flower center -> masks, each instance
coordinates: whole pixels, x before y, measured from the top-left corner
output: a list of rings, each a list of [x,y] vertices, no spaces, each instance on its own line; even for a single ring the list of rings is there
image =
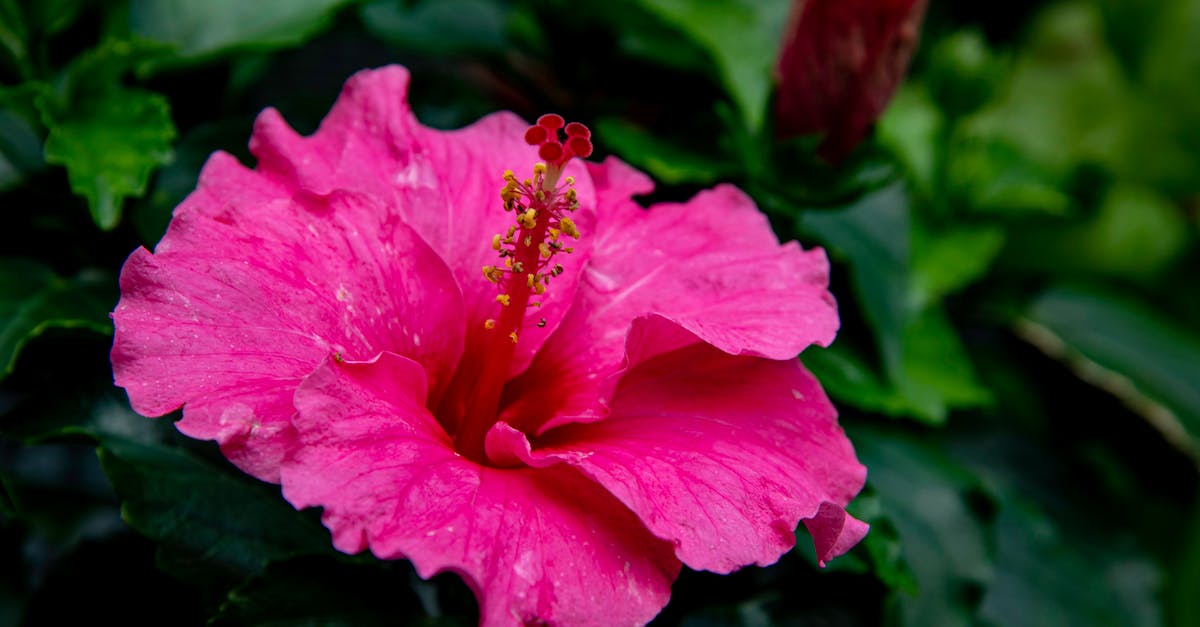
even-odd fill
[[[455,439],[459,453],[481,462],[487,461],[484,443],[486,436],[498,417],[500,401],[527,313],[536,312],[553,279],[564,271],[556,256],[574,251],[567,244],[581,235],[569,215],[579,208],[572,176],[562,179],[563,169],[572,157],[588,157],[592,151],[589,129],[580,123],[565,124],[560,115],[546,114],[525,132],[525,142],[539,147],[538,154],[545,162],[534,164],[532,177],[519,181],[510,169],[503,174],[504,185],[500,191],[504,211],[514,214],[514,224],[492,237],[491,246],[498,254],[498,263],[482,267],[483,277],[497,286],[496,315],[483,323],[485,328],[482,371],[473,389]],[[537,326],[545,326],[546,320],[539,317]],[[560,141],[560,132],[566,135],[565,141]]]

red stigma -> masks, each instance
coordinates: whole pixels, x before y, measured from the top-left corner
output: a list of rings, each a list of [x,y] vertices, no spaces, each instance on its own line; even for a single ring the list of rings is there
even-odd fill
[[[543,127],[549,131],[556,131],[564,127],[564,120],[560,115],[550,113],[540,116],[537,121],[537,125]]]
[[[585,125],[578,122],[565,123],[564,119],[556,114],[546,114],[539,117],[536,124],[529,127],[524,136],[526,143],[539,147],[538,154],[549,166],[560,167],[573,157],[586,158],[593,153],[593,145],[590,139],[590,131]],[[566,134],[565,141],[561,138],[560,131]]]
[[[584,124],[577,122],[572,122],[566,125],[565,130],[568,137],[577,137],[590,138],[590,131]]]
[[[580,136],[570,137],[567,143],[568,150],[576,156],[581,158],[585,158],[591,155],[593,148],[591,141],[588,138]]]
[[[540,158],[544,160],[549,164],[553,164],[557,165],[564,153],[561,145],[556,141],[551,141],[542,144],[538,152]]]
[[[545,128],[539,125],[535,125],[528,128],[524,137],[527,144],[536,146],[545,142],[548,137],[548,133]]]

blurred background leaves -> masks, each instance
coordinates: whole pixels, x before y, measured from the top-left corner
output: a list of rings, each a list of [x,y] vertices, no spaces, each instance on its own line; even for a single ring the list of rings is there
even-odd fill
[[[794,7],[787,1],[568,0],[286,0],[255,2],[164,0],[0,0],[0,564],[0,625],[46,625],[110,614],[129,624],[473,624],[476,610],[470,592],[453,576],[421,582],[407,564],[337,555],[314,512],[294,512],[273,487],[242,476],[210,444],[179,437],[168,418],[138,418],[112,383],[107,357],[120,265],[135,246],[154,246],[211,151],[226,150],[244,160],[254,114],[274,105],[302,132],[312,132],[347,76],[364,67],[400,62],[413,69],[413,108],[432,127],[455,128],[502,107],[530,118],[551,110],[592,124],[599,154],[615,154],[656,177],[660,188],[644,201],[679,200],[712,183],[731,180],[752,194],[782,237],[828,249],[844,328],[834,346],[801,355],[835,400],[870,478],[852,510],[874,528],[861,547],[818,570],[806,534],[779,564],[726,576],[684,572],[660,624],[1003,625],[1196,625],[1200,618],[1200,519],[1197,478],[1200,443],[1200,37],[1198,0],[1025,0],[1001,5],[931,2],[909,74],[866,139],[836,163],[818,156],[822,136],[780,137],[777,62]]]

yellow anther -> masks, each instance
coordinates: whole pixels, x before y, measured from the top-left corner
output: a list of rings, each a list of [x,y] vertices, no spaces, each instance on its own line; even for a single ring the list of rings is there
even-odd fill
[[[513,271],[519,274],[524,272],[524,266],[522,262],[518,261],[512,263],[512,267]]]
[[[538,162],[534,164],[533,168],[535,176],[542,176],[546,175],[547,167],[545,163]]]
[[[524,229],[532,229],[536,227],[537,211],[531,208],[526,211],[518,217],[518,222]]]
[[[500,234],[494,234],[492,241],[492,249],[499,251],[501,247],[501,242],[502,238]]]
[[[484,275],[489,281],[493,283],[497,283],[499,279],[499,273],[498,269],[493,266],[489,265],[484,265],[482,269]]]
[[[516,183],[517,180],[514,173],[511,169],[506,169],[503,175],[503,179],[507,182]]]
[[[505,240],[511,240],[517,229],[517,227],[515,226],[510,226],[506,234]]]
[[[580,239],[580,234],[574,222],[570,218],[564,217],[559,220],[562,232],[576,239]]]
[[[531,179],[523,179],[522,184],[526,187],[532,187],[533,183]]]
[[[533,290],[535,294],[540,295],[545,293],[547,289],[545,284],[539,282],[533,285]]]
[[[573,176],[569,176],[565,178],[565,183],[569,186],[573,186],[575,182],[575,180]]]
[[[513,344],[516,344],[518,341],[518,337],[517,333],[514,331],[509,333],[509,337]]]
[[[546,242],[539,243],[539,248],[540,256],[545,259],[549,259],[552,254],[550,247]]]
[[[577,199],[577,194],[575,188],[571,188],[567,190],[566,195],[567,201],[572,204],[576,203]]]
[[[534,274],[527,274],[527,287],[533,287],[536,278]]]
[[[513,266],[513,261],[512,257],[506,257],[505,259],[505,263],[507,267],[511,269]]]
[[[523,241],[523,244],[527,247],[531,246],[532,244],[532,237],[530,236],[526,236]]]
[[[497,323],[495,319],[487,319],[484,324],[485,328],[490,330],[495,328]]]
[[[495,297],[496,302],[500,303],[501,305],[506,307],[510,305],[511,297],[507,294],[500,294]]]
[[[548,229],[548,233],[551,239],[555,240],[559,238],[561,232],[558,228],[550,227]]]

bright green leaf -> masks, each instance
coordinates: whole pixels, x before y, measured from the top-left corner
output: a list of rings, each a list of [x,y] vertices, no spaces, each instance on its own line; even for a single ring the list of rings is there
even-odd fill
[[[50,131],[45,146],[46,162],[65,165],[72,190],[86,198],[93,218],[97,225],[106,230],[114,228],[120,220],[122,204],[126,197],[144,195],[150,174],[157,168],[171,161],[171,145],[175,132],[167,100],[161,95],[142,90],[113,88],[86,99],[80,98],[62,116],[53,116],[47,121]]]
[[[1071,364],[1081,377],[1115,395],[1161,430],[1170,441],[1200,460],[1200,357],[1200,337],[1136,301],[1097,291],[1071,287],[1055,287],[1044,292],[1031,304],[1019,328],[1023,335],[1044,351]]]
[[[173,46],[175,58],[149,64],[150,67],[199,61],[241,48],[272,49],[297,45],[328,26],[334,13],[350,0],[209,0],[198,2],[187,0],[131,0],[129,12],[130,27],[134,35]]]
[[[639,0],[645,8],[676,27],[683,33],[709,52],[725,86],[736,104],[748,129],[755,133],[763,127],[771,86],[771,77],[777,57],[790,2],[786,0],[713,0],[706,2],[691,2],[687,0]]]
[[[108,275],[87,273],[72,279],[59,278],[48,268],[36,262],[17,259],[0,259],[0,366],[0,378],[12,372],[19,353],[28,341],[53,328],[80,328],[110,334],[113,329],[107,315],[115,302],[115,284]]]

